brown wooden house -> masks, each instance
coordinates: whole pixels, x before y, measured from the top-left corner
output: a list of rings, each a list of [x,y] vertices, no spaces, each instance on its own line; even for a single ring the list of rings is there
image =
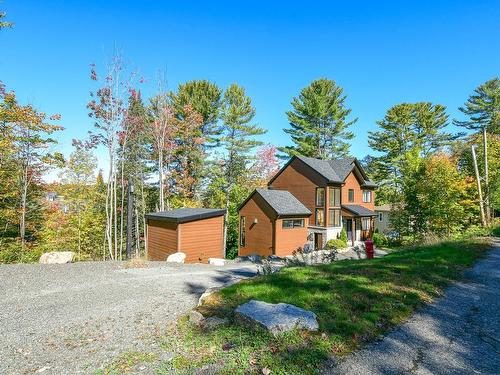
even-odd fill
[[[168,256],[176,252],[182,252],[186,254],[186,263],[204,263],[208,262],[208,258],[224,258],[223,234],[223,230],[225,210],[219,209],[191,208],[181,208],[183,209],[146,214],[147,226],[148,259],[162,261],[166,260]]]
[[[254,254],[265,256],[275,255],[280,256],[285,256],[302,247],[307,243],[307,235],[308,219],[312,212],[288,191],[257,189],[243,202],[239,209],[240,228],[239,243],[239,256]]]
[[[294,239],[294,243],[304,242],[315,249],[323,249],[328,240],[339,238],[341,230],[345,229],[347,233],[349,244],[354,245],[372,236],[375,215],[374,208],[375,190],[377,186],[369,180],[360,163],[354,158],[327,160],[294,156],[285,165],[268,183],[268,191],[283,191],[289,193],[289,199],[297,200],[311,212],[309,220],[305,220],[307,230],[302,229],[303,237]],[[249,253],[257,247],[253,238],[248,238],[246,226],[245,233],[240,232],[240,236],[247,235],[244,246],[240,246],[240,253]],[[240,219],[245,216],[242,212],[254,194],[240,207]],[[288,255],[295,249],[289,248],[281,250],[282,255]],[[262,233],[257,240],[261,241],[266,237]],[[273,238],[272,232],[268,231],[269,239]],[[271,246],[277,255],[275,246]],[[270,246],[268,241],[265,246]]]

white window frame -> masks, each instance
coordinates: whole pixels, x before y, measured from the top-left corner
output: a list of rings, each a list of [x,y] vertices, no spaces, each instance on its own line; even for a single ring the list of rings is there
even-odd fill
[[[363,202],[366,203],[371,203],[372,199],[372,191],[370,190],[363,190],[362,194]]]
[[[283,219],[282,222],[282,228],[284,229],[288,229],[303,228],[304,226],[304,219]],[[285,226],[285,222],[291,222],[291,226]]]

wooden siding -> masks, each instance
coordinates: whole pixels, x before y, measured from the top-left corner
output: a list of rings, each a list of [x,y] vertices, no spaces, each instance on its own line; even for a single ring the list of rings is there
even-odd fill
[[[316,220],[315,215],[316,204],[315,199],[316,191],[316,187],[326,187],[326,180],[320,177],[313,171],[309,167],[304,165],[300,160],[296,159],[291,163],[280,173],[272,183],[271,188],[279,190],[287,190],[293,194],[298,200],[312,212],[312,214],[309,218],[310,225],[315,225]]]
[[[353,204],[362,206],[367,208],[373,211],[375,206],[374,204],[375,196],[375,191],[372,189],[365,189],[361,188],[360,183],[355,175],[354,171],[349,174],[345,180],[345,184],[342,188],[341,195],[341,200],[342,204],[349,205],[353,205]],[[363,202],[362,195],[363,190],[372,190],[372,198],[370,203]],[[354,202],[349,202],[348,193],[349,189],[354,189]]]
[[[301,247],[302,249],[307,242],[308,232],[308,220],[306,217],[304,220],[304,227],[298,228],[288,228],[284,229],[282,226],[282,221],[287,219],[276,219],[275,232],[275,255],[284,257],[282,256],[292,255],[294,251]]]
[[[269,218],[266,213],[267,209],[262,203],[258,204],[258,198],[256,199],[257,194],[254,194],[241,209],[239,213],[240,218],[244,215],[246,224],[245,226],[246,238],[244,247],[241,246],[239,241],[239,248],[238,252],[239,256],[244,256],[252,254],[257,254],[263,256],[268,256],[273,254],[273,219]],[[254,224],[256,218],[258,222]]]
[[[153,260],[162,261],[166,260],[169,255],[177,252],[177,225],[174,223],[156,220],[148,220],[147,227],[148,227],[147,231],[148,235],[147,237],[148,245],[148,259]]]
[[[186,254],[186,263],[207,263],[209,258],[224,258],[223,249],[223,216],[216,217],[184,223],[178,225],[179,237],[178,249]]]

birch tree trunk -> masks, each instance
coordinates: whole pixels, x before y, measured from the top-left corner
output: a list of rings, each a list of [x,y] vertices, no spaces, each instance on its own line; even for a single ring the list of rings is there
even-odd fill
[[[491,219],[489,189],[489,176],[488,157],[487,138],[487,134],[486,127],[483,127],[482,131],[483,135],[483,150],[484,154],[485,176],[485,213],[486,225],[489,225]]]

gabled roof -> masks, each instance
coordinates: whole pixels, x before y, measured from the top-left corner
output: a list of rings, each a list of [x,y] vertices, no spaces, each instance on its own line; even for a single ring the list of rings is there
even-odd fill
[[[226,210],[222,209],[193,208],[192,208],[183,208],[169,211],[164,211],[146,214],[145,216],[147,219],[151,219],[172,222],[177,223],[181,223],[214,217],[221,216],[225,214]]]
[[[343,183],[344,179],[339,176],[336,172],[331,163],[333,160],[330,161],[307,157],[299,156],[295,157],[300,160],[317,172],[325,178],[330,182]]]
[[[384,205],[375,206],[375,211],[382,211],[387,212],[391,211],[393,206],[390,204],[382,204]]]
[[[359,161],[355,158],[346,158],[326,160],[300,156],[293,156],[287,163],[271,180],[269,184],[294,160],[297,159],[309,167],[327,180],[328,183],[342,184],[347,177],[353,170],[356,166],[359,171],[363,180],[362,187],[370,187],[377,188],[376,184],[370,181]]]
[[[254,194],[258,194],[276,214],[278,216],[311,216],[311,211],[302,204],[293,194],[288,191],[282,190],[271,190],[258,188],[239,206],[238,211],[252,198]]]
[[[376,216],[375,212],[367,208],[360,205],[341,205],[342,208],[352,213],[356,216],[360,216],[364,217],[371,216]]]

